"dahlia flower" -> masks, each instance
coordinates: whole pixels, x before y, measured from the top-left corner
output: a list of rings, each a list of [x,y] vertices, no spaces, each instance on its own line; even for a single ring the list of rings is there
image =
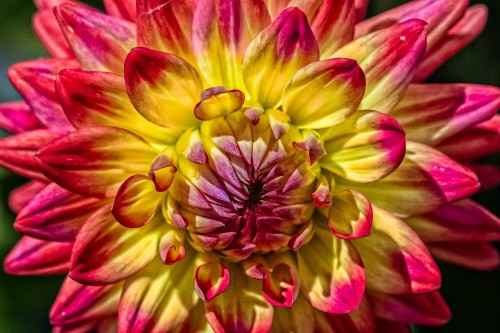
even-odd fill
[[[470,84],[421,84],[437,67],[477,36],[483,28],[488,13],[483,5],[469,6],[466,0],[417,0],[363,21],[367,1],[341,0],[185,0],[104,0],[107,14],[75,1],[34,0],[38,8],[33,27],[52,58],[17,63],[9,70],[9,78],[25,101],[1,105],[0,125],[15,135],[0,141],[0,165],[32,180],[12,193],[10,205],[18,213],[14,228],[25,235],[4,261],[6,271],[13,274],[68,274],[49,314],[55,332],[205,332],[410,332],[409,324],[440,325],[448,321],[450,313],[440,293],[440,273],[432,256],[476,269],[492,269],[498,265],[498,255],[488,242],[500,239],[500,220],[470,198],[480,187],[476,174],[455,159],[469,161],[499,150],[499,88]]]

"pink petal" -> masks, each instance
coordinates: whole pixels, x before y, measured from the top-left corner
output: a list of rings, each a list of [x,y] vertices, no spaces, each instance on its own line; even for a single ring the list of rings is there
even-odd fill
[[[53,241],[74,241],[78,232],[86,220],[98,209],[110,201],[94,198],[85,198],[67,191],[60,187],[55,183],[51,183],[42,190],[35,194],[29,202],[19,213],[16,219],[14,226],[17,231],[30,236]]]
[[[411,327],[408,324],[399,322],[390,321],[378,318],[377,317],[376,323],[377,329],[378,327],[379,332],[388,333],[412,333]]]
[[[276,307],[292,307],[297,296],[300,286],[299,281],[298,272],[294,272],[295,267],[293,268],[285,262],[279,262],[270,269],[266,271],[263,277],[263,294],[265,299],[272,305]]]
[[[47,178],[42,174],[38,166],[35,155],[36,151],[48,143],[57,138],[57,134],[45,129],[31,131],[20,133],[0,140],[0,166],[1,166],[27,178],[38,180],[46,182]]]
[[[110,205],[106,205],[89,218],[80,231],[77,236],[71,258],[71,270],[69,276],[76,281],[88,285],[102,285],[114,283],[130,277],[151,262],[157,254],[159,236],[158,232],[153,232],[154,227],[158,231],[159,226],[155,223],[151,223],[146,227],[138,229],[130,229],[122,226],[111,216]]]
[[[89,70],[108,71],[118,73],[123,73],[123,62],[127,54],[136,44],[135,26],[131,23],[118,18],[106,15],[85,5],[76,3],[64,3],[55,8],[55,14],[65,36],[77,58],[78,58],[83,69]]]
[[[425,22],[417,19],[412,19],[356,39],[344,46],[334,54],[334,57],[356,58],[366,77],[366,92],[359,109],[373,110],[388,113],[401,98],[412,79],[418,64],[425,51],[426,45],[426,39]]]
[[[364,20],[367,12],[369,1],[370,0],[354,0],[354,4],[356,17],[356,22],[360,22]]]
[[[486,242],[461,242],[442,242],[428,243],[427,245],[432,254],[438,259],[462,266],[472,269],[484,271],[496,270],[500,265],[500,260],[498,250],[492,245]]]
[[[488,13],[487,6],[480,4],[468,8],[460,20],[455,23],[439,41],[435,46],[429,48],[419,65],[414,78],[414,82],[422,82],[443,63],[475,39],[483,30],[486,24]]]
[[[39,166],[48,177],[63,187],[75,193],[87,196],[112,196],[124,180],[133,174],[147,174],[150,166],[154,160],[158,151],[141,138],[125,130],[112,127],[94,127],[81,129],[55,140],[38,151],[37,155]]]
[[[360,303],[357,309],[345,314],[333,314],[315,310],[314,315],[316,322],[316,328],[315,332],[335,333],[339,332],[360,333],[372,333],[379,332],[375,323],[376,318],[373,313],[372,307],[365,296]],[[379,333],[386,333],[385,330]]]
[[[41,275],[66,274],[70,267],[69,262],[71,253],[73,246],[73,242],[56,242],[41,240],[24,236],[14,247],[4,260],[4,268],[7,273],[17,275]]]
[[[10,102],[1,104],[0,105],[0,128],[2,128],[9,132],[16,133],[24,132],[38,129],[43,128],[43,126],[33,113],[30,107],[24,102]]]
[[[440,288],[441,278],[439,270],[423,242],[419,239],[417,234],[401,220],[389,212],[373,206],[374,218],[372,236],[358,239],[352,241],[362,257],[366,270],[367,289],[381,292],[398,294],[430,292]]]
[[[452,136],[491,118],[500,109],[500,89],[495,87],[469,84],[431,84],[419,85],[415,84],[410,86],[401,100],[389,114],[398,120],[405,130],[408,138],[420,142],[433,146]]]
[[[60,58],[62,59],[75,57],[55,17],[53,10],[45,9],[47,10],[41,10],[36,13],[33,18],[33,28],[38,38],[50,55],[55,58]]]
[[[8,203],[10,208],[13,212],[17,213],[29,204],[29,203],[34,196],[41,191],[47,186],[47,182],[30,181],[16,188],[9,193]]]
[[[345,190],[332,195],[332,204],[329,209],[328,224],[333,234],[337,237],[348,240],[369,236],[371,233],[373,214],[371,205],[367,198],[362,193],[352,190]]]
[[[224,292],[227,288],[230,281],[230,277],[228,269],[223,264],[212,262],[207,262],[198,266],[195,272],[194,283],[195,289],[202,300],[206,302],[210,301],[217,296]]]
[[[35,116],[47,127],[59,132],[67,132],[73,129],[66,117],[57,99],[54,87],[54,82],[58,73],[65,69],[78,68],[78,64],[75,60],[44,59],[18,63],[12,66],[9,70],[8,75],[13,85],[31,108]]]
[[[467,164],[468,167],[476,174],[481,185],[481,191],[485,191],[490,190],[497,188],[500,184],[500,167],[496,165],[486,164],[482,164],[476,163],[478,164]]]
[[[104,5],[108,13],[114,16],[119,17],[131,22],[136,22],[137,18],[136,7],[136,0],[104,0]]]

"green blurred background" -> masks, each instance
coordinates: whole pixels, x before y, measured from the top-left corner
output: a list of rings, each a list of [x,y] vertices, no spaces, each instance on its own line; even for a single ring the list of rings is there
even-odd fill
[[[500,274],[498,270],[494,272],[477,272],[446,264],[440,263],[443,276],[442,292],[449,303],[453,313],[453,318],[446,326],[434,328],[424,327],[416,327],[414,332],[427,333],[435,332],[448,333],[500,333]],[[51,328],[48,322],[48,313],[63,277],[17,277],[7,275],[0,269],[0,333],[35,332],[50,332]],[[449,61],[433,75],[429,81],[436,82],[464,82],[500,85],[500,65],[498,53],[500,26],[500,4],[498,0],[477,1],[471,0],[471,3],[485,3],[489,6],[490,17],[484,33],[468,47]],[[7,101],[19,98],[6,79],[6,71],[11,64],[23,60],[46,57],[46,53],[35,37],[30,24],[35,8],[30,0],[2,0],[0,7],[0,102]],[[21,178],[0,168],[0,258],[2,260],[20,237],[12,228],[14,215],[7,206],[8,192],[25,181]],[[500,192],[496,190],[477,195],[475,198],[499,215]],[[369,10],[369,16],[407,2],[400,0],[372,0]],[[83,1],[99,8],[103,8],[100,0]],[[0,136],[8,135],[0,130]]]

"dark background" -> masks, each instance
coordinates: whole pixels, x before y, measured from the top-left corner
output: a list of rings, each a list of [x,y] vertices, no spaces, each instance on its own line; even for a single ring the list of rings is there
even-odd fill
[[[423,327],[415,327],[415,333],[500,333],[500,272],[478,272],[439,262],[443,276],[442,292],[449,304],[453,313],[453,318],[447,325],[435,328]],[[51,328],[48,322],[48,312],[62,281],[62,277],[17,277],[6,275],[0,268],[0,333],[35,332],[50,332]],[[500,2],[496,0],[480,1],[488,5],[490,14],[488,24],[483,34],[467,48],[459,53],[436,72],[428,81],[437,82],[460,82],[479,83],[500,86],[500,65],[498,53],[500,26]],[[0,6],[0,102],[19,98],[6,79],[6,71],[11,64],[23,60],[46,57],[45,52],[35,37],[30,24],[35,8],[30,0],[2,0]],[[23,179],[0,168],[0,260],[4,257],[20,237],[12,228],[14,216],[6,204],[9,192],[24,181]],[[477,195],[475,198],[499,215],[500,192],[496,190]],[[372,0],[369,10],[369,16],[407,2],[396,0]],[[83,1],[97,7],[102,7],[100,0]],[[0,130],[0,137],[8,134]],[[492,158],[499,162],[498,155]],[[471,0],[471,4],[480,2]]]

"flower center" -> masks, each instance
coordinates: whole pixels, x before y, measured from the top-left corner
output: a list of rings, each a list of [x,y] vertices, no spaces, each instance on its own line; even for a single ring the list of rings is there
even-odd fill
[[[256,206],[256,205],[260,203],[262,197],[266,192],[263,187],[264,187],[264,183],[263,182],[259,180],[255,180],[255,181],[251,183],[248,187],[248,192],[249,192],[248,196],[249,198],[246,203],[246,208],[250,210],[253,210]]]

